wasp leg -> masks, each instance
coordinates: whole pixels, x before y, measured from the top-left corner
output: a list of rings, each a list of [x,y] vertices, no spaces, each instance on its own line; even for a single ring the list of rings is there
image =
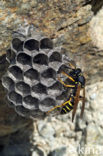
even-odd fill
[[[74,85],[68,85],[66,84],[58,77],[59,82],[65,86],[66,87],[70,87],[71,88],[76,86]]]
[[[66,87],[75,87],[75,85],[68,85],[63,82],[60,78],[59,76],[58,80]],[[75,80],[70,76],[64,72],[62,72],[62,74],[69,78],[71,81],[75,82]]]
[[[63,104],[56,106],[49,110],[46,114],[50,113],[52,111],[57,108],[61,107],[62,105]]]
[[[71,81],[75,82],[75,80],[70,76],[64,72],[62,72],[62,74],[69,78]]]
[[[46,114],[50,113],[52,111],[57,108],[61,107],[65,105],[69,102],[71,101],[71,97],[69,100],[60,105],[58,105],[48,111]]]

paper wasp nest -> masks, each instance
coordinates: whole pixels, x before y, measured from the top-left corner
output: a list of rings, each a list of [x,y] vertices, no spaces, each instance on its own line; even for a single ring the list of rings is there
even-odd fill
[[[55,106],[60,104],[65,101],[64,100],[68,98],[68,93],[66,88],[65,90],[63,86],[58,80],[58,76],[62,70],[66,70],[68,68],[66,64],[68,59],[63,53],[62,55],[62,49],[57,47],[53,47],[53,43],[51,39],[45,37],[39,33],[39,34],[34,31],[33,27],[27,26],[29,27],[22,27],[13,33],[13,38],[10,49],[7,52],[7,60],[10,64],[8,68],[7,73],[3,76],[2,81],[3,86],[6,88],[7,92],[7,98],[9,102],[9,105],[13,107],[16,111],[18,113],[23,116],[34,118],[41,118],[45,116],[46,112]]]

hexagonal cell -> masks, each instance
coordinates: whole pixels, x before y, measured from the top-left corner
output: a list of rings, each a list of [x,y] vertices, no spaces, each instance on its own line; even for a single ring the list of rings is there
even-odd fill
[[[51,68],[47,68],[49,69],[44,70],[41,75],[41,83],[47,87],[51,86],[52,85],[56,82],[56,72]]]
[[[56,96],[61,94],[62,92],[62,84],[61,83],[57,81],[57,82],[53,84],[53,85],[48,88],[48,94],[53,95],[51,96]]]
[[[7,100],[9,102],[7,103],[9,107],[14,108],[15,108],[15,107],[14,103],[11,102]]]
[[[27,40],[26,40],[24,44],[24,48],[30,51],[35,50],[39,50],[39,42],[36,40],[32,38]]]
[[[48,59],[47,55],[43,54],[44,53],[40,53],[36,55],[33,59],[33,63],[35,64],[44,65],[48,65]]]
[[[61,66],[62,62],[58,62],[56,61],[54,62],[49,62],[49,67],[50,67],[56,71],[57,72]]]
[[[30,65],[30,67],[32,63],[31,58],[30,56],[22,52],[20,52],[17,56],[17,62],[21,64],[22,65]]]
[[[67,89],[66,89],[61,93],[62,94],[58,96],[57,95],[56,100],[62,100],[64,103],[64,100],[69,99],[67,98],[71,95],[69,94]]]
[[[23,49],[23,40],[22,42],[19,38],[15,38],[12,40],[11,49],[17,50],[15,51],[19,52],[17,51],[22,51]]]
[[[13,80],[9,77],[8,76],[4,76],[2,79],[2,83],[5,88],[9,91],[13,90],[14,89],[14,85],[15,85]]]
[[[62,56],[59,52],[55,51],[50,55],[49,60],[51,62],[55,62],[53,61],[61,62],[62,60]]]
[[[15,107],[14,103],[9,100],[8,97],[8,93],[5,97],[5,101],[6,105],[8,105],[10,107],[15,108]]]
[[[14,65],[10,67],[9,66],[8,70],[13,77],[14,78],[20,80],[24,79],[23,78],[23,72],[22,71],[18,66]]]
[[[46,112],[52,108],[56,106],[56,102],[52,97],[48,97],[44,99],[44,101],[43,99],[39,105],[39,107],[42,112]]]
[[[32,87],[32,91],[39,94],[47,94],[47,90],[45,86],[43,84],[39,83],[38,84]]]
[[[17,105],[21,105],[22,103],[22,96],[18,94],[14,91],[8,93],[8,97],[9,101],[13,103],[17,106]]]
[[[53,84],[57,81],[51,78],[46,79],[42,77],[41,79],[41,83],[47,87],[49,87],[53,85]]]
[[[33,83],[33,81],[38,80],[39,80],[40,75],[39,74],[37,70],[31,68],[25,72],[24,75],[24,79],[30,82],[31,83]]]
[[[30,110],[27,109],[22,106],[17,106],[16,108],[15,106],[15,111],[22,116],[29,117],[30,115]]]
[[[28,109],[33,110],[38,109],[39,101],[37,98],[33,97],[30,95],[29,95],[23,98],[23,106]]]
[[[16,91],[20,94],[24,96],[30,94],[30,86],[22,81],[17,83],[16,84]]]
[[[41,38],[40,44],[40,48],[43,49],[53,49],[53,43],[51,39],[47,38],[43,38],[42,40]]]
[[[38,118],[43,120],[46,116],[46,113],[42,112],[38,109],[36,110],[32,110],[30,113],[30,118],[35,119],[33,118]]]
[[[10,63],[15,62],[16,55],[15,52],[10,49],[8,49],[6,55],[6,60]]]
[[[46,69],[48,70],[44,70],[42,74],[40,75],[45,78],[49,78],[56,79],[56,73],[54,69],[50,68]]]

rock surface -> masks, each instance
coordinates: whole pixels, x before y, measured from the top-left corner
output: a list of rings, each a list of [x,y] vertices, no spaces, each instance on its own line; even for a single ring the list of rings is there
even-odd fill
[[[93,156],[98,155],[102,156],[103,142],[103,95],[103,81],[102,83],[103,75],[103,61],[102,32],[102,24],[103,12],[102,5],[103,7],[103,2],[99,0],[73,0],[75,1],[67,0],[55,0],[51,1],[41,0],[20,0],[22,1],[1,0],[0,3],[0,79],[5,72],[8,65],[5,59],[6,50],[10,44],[12,31],[17,28],[19,24],[23,24],[25,22],[29,23],[33,23],[36,29],[45,33],[48,37],[52,38],[56,46],[62,46],[67,49],[68,55],[74,59],[79,67],[81,67],[85,74],[87,80],[86,85],[86,107],[83,120],[81,121],[79,117],[80,111],[80,105],[77,112],[77,116],[74,123],[71,123],[71,112],[67,115],[62,116],[58,116],[55,118],[47,117],[44,121],[32,122],[31,120],[23,118],[16,114],[13,109],[8,107],[5,100],[5,92],[0,82],[0,151],[0,155],[3,156],[11,155],[16,156],[21,154],[23,156],[33,154],[31,155],[50,156],[54,156],[60,154],[65,156],[72,155],[72,156],[83,155]],[[33,130],[34,126],[36,128]],[[25,148],[27,150],[24,152]],[[51,132],[49,135],[49,131]]]

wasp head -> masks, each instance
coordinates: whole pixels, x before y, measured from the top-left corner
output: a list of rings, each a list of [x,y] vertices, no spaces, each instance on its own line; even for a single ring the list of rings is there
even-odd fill
[[[84,77],[80,68],[78,68],[75,70],[76,78],[77,76],[77,81],[81,84],[81,88],[84,88],[85,84],[85,77]]]

